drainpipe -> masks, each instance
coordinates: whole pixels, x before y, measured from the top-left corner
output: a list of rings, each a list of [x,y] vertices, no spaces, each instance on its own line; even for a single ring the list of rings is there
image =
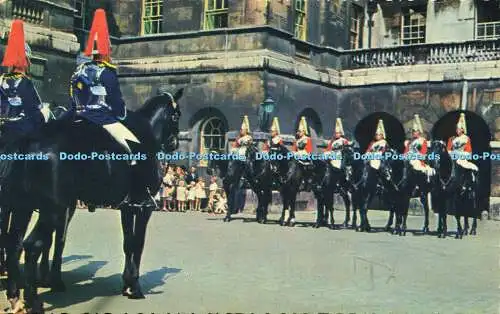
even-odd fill
[[[465,110],[467,109],[467,105],[468,87],[468,82],[469,81],[465,80],[463,82],[462,94],[461,109],[461,110]]]

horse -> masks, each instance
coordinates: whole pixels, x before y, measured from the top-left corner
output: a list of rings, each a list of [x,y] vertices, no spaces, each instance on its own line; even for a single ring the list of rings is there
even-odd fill
[[[36,282],[37,272],[37,261],[44,249],[50,248],[53,230],[63,230],[56,243],[61,247],[54,259],[51,272],[60,276],[60,262],[71,211],[75,209],[77,199],[90,203],[116,206],[120,207],[124,241],[125,265],[122,277],[124,283],[122,294],[132,299],[144,298],[138,279],[147,226],[153,209],[147,202],[152,193],[156,193],[160,187],[162,174],[156,155],[161,146],[165,149],[177,149],[178,120],[180,116],[180,110],[176,102],[182,96],[183,88],[174,95],[167,93],[146,104],[143,108],[135,112],[128,111],[124,123],[140,140],[139,163],[131,168],[130,161],[112,158],[116,152],[123,153],[123,147],[103,129],[85,120],[55,121],[44,126],[37,137],[28,139],[26,143],[20,144],[18,150],[24,153],[38,152],[47,157],[40,162],[15,161],[10,167],[9,175],[2,186],[1,202],[3,208],[8,208],[12,217],[8,235],[7,258],[7,296],[15,313],[20,309],[19,287],[17,285],[20,275],[19,268],[19,257],[24,247],[26,260],[25,267],[26,282],[24,295],[28,311],[38,313],[43,311],[43,303],[39,299]],[[40,216],[32,232],[23,243],[23,239],[34,208],[39,208]],[[65,153],[86,156],[83,161],[66,161],[60,160],[61,153]],[[94,153],[99,156],[92,160]],[[31,196],[28,200],[26,194]]]
[[[345,218],[343,226],[347,228],[350,220],[350,210],[351,202],[349,192],[352,191],[349,180],[352,169],[352,158],[354,151],[350,145],[345,145],[341,151],[341,160],[327,160],[323,162],[319,161],[316,165],[320,168],[315,172],[323,174],[319,181],[319,183],[314,190],[317,201],[317,218],[314,227],[319,228],[322,226],[327,226],[331,229],[335,229],[334,220],[334,194],[336,193],[340,194],[344,201],[345,207]],[[344,169],[340,169],[332,166],[331,162],[340,164],[341,162]],[[329,219],[330,224],[327,223]]]
[[[310,187],[313,191],[319,187],[317,186],[312,186],[324,175],[320,171],[321,168],[319,160],[313,160],[308,164],[304,164],[300,157],[295,157],[293,153],[288,150],[284,145],[279,145],[276,150],[276,156],[280,156],[271,161],[272,166],[279,173],[283,175],[280,178],[280,192],[283,204],[281,216],[279,220],[279,225],[294,227],[295,225],[295,207],[297,194],[301,191],[302,185],[307,191]],[[288,208],[290,211],[287,221],[285,221],[285,213]]]
[[[409,159],[404,159],[404,172],[406,172],[406,177],[398,185],[399,192],[394,196],[397,200],[396,221],[396,225],[393,233],[399,235],[406,235],[408,211],[411,197],[415,195],[419,197],[424,209],[424,225],[421,231],[425,234],[429,233],[429,206],[430,200],[428,196],[435,191],[440,193],[442,185],[441,183],[440,166],[444,163],[440,163],[440,159],[445,148],[444,144],[439,141],[432,141],[426,161],[431,170],[427,173],[415,170],[411,165]],[[389,231],[391,224],[387,223],[386,230]],[[435,194],[437,200],[439,200],[439,196]]]
[[[264,153],[259,153],[257,145],[253,144],[247,148],[244,160],[233,160],[229,161],[227,169],[223,179],[224,190],[228,196],[228,210],[224,221],[228,223],[232,219],[231,215],[235,212],[235,195],[238,190],[244,187],[244,183],[247,183],[252,191],[257,195],[258,202],[256,212],[256,221],[261,224],[267,223],[268,207],[272,199],[272,194],[273,174],[271,170],[269,158],[266,158]]]
[[[472,235],[477,235],[477,216],[475,213],[479,208],[479,199],[478,195],[480,187],[480,179],[479,174],[469,169],[465,169],[457,164],[456,160],[453,159],[450,179],[446,183],[444,187],[445,195],[447,202],[446,211],[447,215],[453,208],[457,226],[455,238],[458,239],[462,239],[463,235],[467,235],[469,226],[468,219],[471,215],[473,217],[473,221],[470,233]],[[460,217],[464,217],[464,227],[463,229],[460,221]],[[472,210],[472,215],[471,213],[468,209]],[[459,179],[453,180],[454,177]],[[444,228],[446,229],[446,224]]]
[[[357,189],[353,196],[353,205],[359,208],[360,220],[360,226],[355,227],[357,231],[371,231],[371,227],[367,215],[367,207],[376,193],[381,194],[385,202],[389,206],[390,212],[388,225],[393,218],[396,208],[396,204],[392,196],[399,192],[395,182],[399,182],[398,178],[399,171],[402,167],[401,163],[402,161],[397,158],[394,159],[389,157],[381,160],[370,160],[365,162],[361,177],[356,184]],[[393,149],[388,149],[385,154],[387,156],[398,156],[397,152]],[[371,163],[378,164],[378,169],[371,166]]]

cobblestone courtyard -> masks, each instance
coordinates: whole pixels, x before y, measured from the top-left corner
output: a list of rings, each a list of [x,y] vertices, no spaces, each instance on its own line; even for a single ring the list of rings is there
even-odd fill
[[[221,222],[221,217],[197,213],[155,213],[150,224],[142,271],[142,283],[147,296],[146,300],[133,301],[120,296],[122,263],[121,232],[118,211],[99,210],[94,214],[83,211],[78,211],[70,228],[63,267],[63,277],[68,287],[67,293],[51,293],[44,290],[42,294],[48,313],[83,313],[236,312],[261,312],[426,313],[499,313],[499,283],[500,222],[484,221],[479,223],[478,236],[456,240],[450,237],[444,240],[411,232],[405,237],[393,236],[383,232],[368,234],[345,230],[312,229],[308,224],[285,229],[275,224],[261,225],[240,218],[228,224]],[[386,219],[386,212],[370,212],[372,227],[382,227]],[[422,217],[409,217],[409,229],[420,230]],[[299,213],[298,222],[312,222],[315,217],[313,213]],[[450,229],[455,230],[454,220],[450,218]],[[435,218],[432,216],[431,229],[435,230]],[[339,223],[344,212],[339,212]],[[1,301],[6,306],[4,293]]]

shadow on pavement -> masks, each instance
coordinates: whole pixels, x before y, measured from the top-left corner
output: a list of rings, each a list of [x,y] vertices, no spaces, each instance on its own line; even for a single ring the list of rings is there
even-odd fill
[[[46,311],[53,311],[59,308],[65,308],[77,304],[87,302],[97,297],[121,296],[121,291],[122,283],[121,274],[116,274],[105,277],[95,277],[96,272],[108,263],[104,261],[89,261],[88,264],[79,267],[69,272],[63,272],[63,279],[67,287],[67,291],[62,293],[55,293],[48,291],[41,293],[40,296],[43,301],[51,305],[45,308]],[[162,291],[154,291],[155,288],[162,286],[169,277],[180,272],[182,269],[163,267],[157,270],[145,273],[139,278],[145,295],[158,294],[164,293]]]

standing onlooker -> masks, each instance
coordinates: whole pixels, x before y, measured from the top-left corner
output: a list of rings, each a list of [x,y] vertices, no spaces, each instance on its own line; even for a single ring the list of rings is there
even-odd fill
[[[223,214],[227,213],[227,202],[226,193],[223,191],[222,190],[220,194],[217,194],[217,200],[215,206],[215,213],[218,214]]]
[[[189,186],[188,196],[189,208],[192,212],[193,211],[197,208],[195,206],[196,194],[197,191],[196,186],[196,182],[192,180]]]
[[[198,178],[198,182],[196,185],[197,189],[196,196],[196,210],[199,211],[201,210],[201,203],[205,198],[206,200],[205,184],[203,180],[203,178]]]
[[[171,211],[173,206],[172,205],[173,196],[174,188],[174,178],[175,180],[174,172],[172,167],[168,166],[166,172],[166,173],[163,179],[163,211]]]
[[[179,184],[177,187],[177,211],[181,211],[183,212],[185,211],[185,207],[186,197],[187,191],[185,185],[185,181],[180,179]]]
[[[189,185],[191,182],[195,182],[195,184],[198,180],[198,175],[196,173],[196,167],[192,166],[189,173],[186,177],[186,181]]]

